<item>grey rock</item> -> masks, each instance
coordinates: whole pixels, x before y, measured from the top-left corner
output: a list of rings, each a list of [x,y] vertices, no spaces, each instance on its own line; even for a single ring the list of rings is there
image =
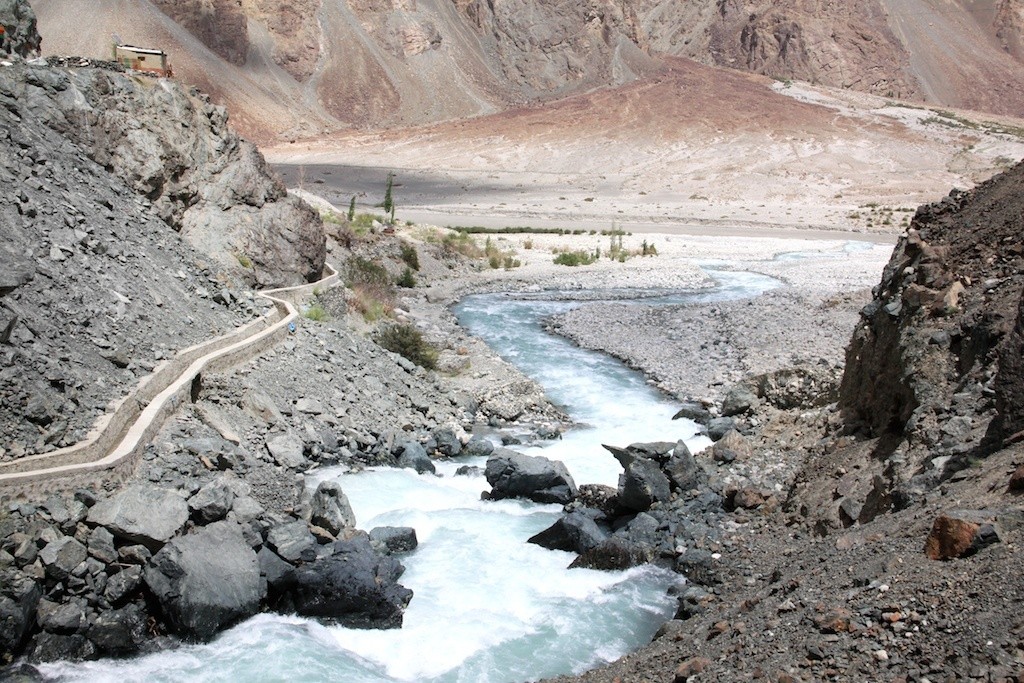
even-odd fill
[[[189,517],[188,504],[176,491],[147,484],[135,484],[109,498],[100,501],[90,509],[87,519],[88,524],[106,527],[115,537],[131,542],[142,544],[154,550],[159,548],[183,528]]]
[[[704,406],[696,402],[685,402],[673,417],[672,420],[683,419],[688,419],[700,425],[706,425],[711,419],[711,414]]]
[[[397,582],[403,571],[402,565],[392,558],[381,556],[374,552],[367,537],[361,534],[351,539],[333,543],[331,554],[296,569],[294,583],[277,605],[279,610],[336,622],[351,628],[400,628],[404,611],[412,597],[412,592]]]
[[[356,520],[350,504],[339,483],[335,481],[323,481],[318,486],[312,498],[311,505],[312,512],[310,521],[313,525],[321,527],[336,536],[344,529],[356,527]]]
[[[113,534],[104,527],[96,527],[89,534],[87,545],[89,555],[106,564],[110,564],[114,562],[118,559],[118,554],[115,546]]]
[[[671,494],[669,479],[654,461],[643,457],[635,457],[625,465],[623,474],[619,476],[618,496],[619,504],[628,509],[641,512],[647,510],[656,503],[668,501]]]
[[[269,439],[266,443],[267,450],[276,463],[285,468],[295,470],[305,470],[309,464],[303,454],[304,446],[303,441],[293,434],[284,434]]]
[[[722,409],[722,415],[726,417],[734,416],[743,414],[749,411],[758,405],[759,400],[757,396],[750,387],[741,384],[735,386],[730,389],[723,400]]]
[[[264,514],[265,510],[260,503],[250,496],[246,495],[238,495],[233,500],[229,515],[229,519],[244,523],[250,522]]]
[[[418,548],[418,541],[415,529],[408,527],[396,527],[387,526],[373,528],[369,533],[370,542],[376,547],[382,547],[387,554],[409,552]]]
[[[577,496],[577,488],[565,465],[559,461],[553,461],[541,456],[529,456],[505,449],[497,449],[494,456],[488,459],[485,471],[485,477],[492,488],[488,496],[492,501],[507,498],[525,498],[541,503],[557,503],[564,504],[572,501]]]
[[[283,558],[290,562],[308,562],[314,560],[316,556],[316,539],[309,530],[308,525],[303,520],[292,520],[271,528],[267,535],[267,544]]]
[[[88,555],[86,547],[72,537],[63,536],[56,540],[49,543],[38,553],[48,578],[58,581],[66,580],[80,564],[85,561]]]
[[[710,420],[707,425],[708,436],[714,441],[721,439],[727,432],[736,428],[737,423],[735,419],[731,417],[721,417]]]
[[[81,606],[73,602],[60,604],[43,598],[38,604],[36,617],[39,627],[48,632],[68,634],[78,632],[86,622],[86,614]]]
[[[144,581],[158,602],[167,621],[179,635],[192,639],[207,640],[221,629],[256,613],[265,595],[265,587],[261,581],[256,554],[245,541],[240,528],[236,523],[224,521],[212,524],[196,532],[173,540],[154,556],[145,571]]]
[[[9,661],[18,653],[23,642],[36,623],[36,609],[42,595],[40,584],[20,571],[9,569],[0,569],[0,661]]]
[[[138,653],[147,639],[146,624],[146,616],[138,605],[130,604],[116,610],[101,612],[91,624],[86,635],[100,653],[121,657]]]
[[[687,491],[697,488],[701,485],[703,473],[689,449],[683,441],[679,441],[665,466],[664,471],[675,488],[680,491]]]
[[[423,446],[417,442],[413,441],[406,441],[399,445],[399,453],[397,463],[399,467],[413,469],[418,473],[435,473],[436,469]]]
[[[461,454],[465,456],[485,457],[491,455],[494,450],[494,445],[490,440],[483,438],[474,436],[464,447]]]
[[[35,645],[30,656],[30,661],[37,662],[64,661],[74,661],[94,658],[96,650],[94,645],[82,634],[73,634],[69,635],[50,633],[44,631],[36,637],[34,641]]]
[[[746,438],[741,435],[737,430],[730,430],[719,440],[712,447],[712,456],[715,461],[725,463],[729,463],[739,459],[747,459],[752,455],[753,450]]]
[[[462,443],[451,428],[443,428],[434,431],[433,437],[437,445],[437,450],[444,456],[451,457],[458,456],[463,450]]]
[[[318,400],[304,397],[295,402],[295,410],[299,412],[314,415],[320,415],[324,413],[324,407]]]
[[[0,55],[15,54],[25,58],[31,58],[37,56],[40,50],[41,40],[37,30],[36,17],[29,3],[24,0],[1,0],[0,5],[0,25],[4,26],[5,30],[0,36]]]
[[[621,570],[651,562],[655,556],[653,549],[647,546],[639,545],[617,536],[612,536],[593,548],[581,554],[571,563],[570,568],[588,568],[602,570]]]
[[[188,506],[198,520],[205,524],[223,519],[231,508],[235,495],[229,482],[222,477],[218,477],[206,484],[188,500]]]
[[[139,544],[124,546],[118,549],[118,555],[122,562],[129,564],[144,565],[151,559],[152,554],[146,546]]]
[[[249,391],[243,397],[241,403],[242,408],[247,412],[261,420],[269,425],[274,426],[284,422],[284,417],[273,399],[263,392],[255,391]]]
[[[104,597],[113,605],[118,605],[131,598],[142,583],[143,577],[143,568],[139,565],[130,565],[125,567],[120,571],[110,576],[103,593]]]
[[[595,515],[600,513],[595,510],[576,510],[562,516],[551,526],[530,538],[528,542],[553,550],[560,550],[578,553],[584,553],[598,546],[609,537],[609,532],[595,521]]]
[[[279,593],[294,584],[294,567],[268,548],[263,546],[257,554],[261,575],[266,579],[272,599]]]

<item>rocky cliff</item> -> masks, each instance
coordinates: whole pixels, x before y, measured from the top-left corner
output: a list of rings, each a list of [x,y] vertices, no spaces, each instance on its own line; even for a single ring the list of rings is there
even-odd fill
[[[1020,238],[1024,210],[1024,162],[969,191],[954,190],[940,202],[921,207],[896,247],[849,343],[839,402],[841,436],[809,461],[804,480],[796,485],[792,503],[816,521],[819,530],[868,522],[887,511],[903,509],[937,497],[942,483],[1021,440],[1024,423],[1024,364],[1021,360],[1024,340],[1024,247]]]
[[[317,214],[287,193],[255,149],[228,129],[224,110],[170,82],[123,74],[112,68],[65,68],[17,62],[0,68],[0,201],[8,209],[0,213],[0,430],[5,436],[0,459],[77,443],[112,399],[119,398],[157,363],[180,349],[231,329],[261,311],[250,287],[302,282],[321,273],[325,238]],[[30,16],[23,3],[0,15],[1,24],[15,27],[17,16]],[[38,36],[10,46],[15,50],[38,43]]]

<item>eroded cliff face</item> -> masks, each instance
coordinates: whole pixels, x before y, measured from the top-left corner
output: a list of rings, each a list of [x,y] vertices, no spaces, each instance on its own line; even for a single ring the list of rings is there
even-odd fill
[[[39,118],[145,197],[168,226],[179,232],[198,249],[261,286],[275,286],[316,279],[322,270],[325,254],[325,240],[319,218],[309,206],[291,196],[278,178],[271,175],[264,159],[253,145],[239,138],[227,125],[227,112],[198,94],[189,94],[171,81],[126,76],[106,69],[41,69],[12,74],[6,90],[18,103],[25,103],[23,115]],[[251,270],[239,270],[239,260],[251,262]]]
[[[863,523],[890,509],[901,509],[933,495],[940,483],[992,453],[1022,439],[1024,426],[1024,214],[1024,167],[1023,163],[967,192],[955,190],[940,202],[919,208],[906,235],[901,238],[848,347],[839,403],[844,431],[860,436],[853,443],[837,442],[817,462],[812,461],[807,479],[793,499],[824,525]],[[813,485],[816,477],[832,480],[840,466],[841,479],[829,486]]]

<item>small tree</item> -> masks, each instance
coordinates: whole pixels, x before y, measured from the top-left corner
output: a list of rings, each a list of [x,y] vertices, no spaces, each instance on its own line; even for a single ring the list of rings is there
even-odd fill
[[[382,207],[386,213],[390,213],[393,219],[394,206],[393,197],[393,187],[394,173],[389,171],[387,178],[387,183],[385,195]]]
[[[356,197],[357,196],[353,195],[350,201],[347,218],[350,223],[354,220],[355,215],[356,203]]]

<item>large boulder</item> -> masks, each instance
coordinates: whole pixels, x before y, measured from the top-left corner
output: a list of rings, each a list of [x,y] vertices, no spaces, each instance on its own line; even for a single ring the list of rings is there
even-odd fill
[[[28,575],[16,570],[0,570],[0,662],[7,662],[19,652],[22,642],[36,623],[36,611],[42,595],[40,585]]]
[[[293,434],[282,434],[271,438],[266,441],[267,450],[275,462],[283,468],[295,470],[304,470],[309,466],[304,454],[304,442]]]
[[[596,518],[602,515],[599,510],[583,509],[570,512],[562,516],[551,526],[528,539],[528,543],[533,543],[549,549],[573,552],[580,554],[588,551],[598,546],[609,537],[609,532],[597,523]]]
[[[291,586],[278,602],[277,608],[284,613],[293,612],[303,616],[319,618],[354,628],[399,628],[402,624],[404,610],[412,597],[412,591],[400,585],[397,581],[405,569],[397,560],[375,553],[366,535],[358,535],[351,539],[338,541],[333,544],[330,554],[295,569]]]
[[[672,452],[667,463],[664,467],[664,471],[675,488],[681,491],[688,491],[699,487],[702,482],[702,471],[685,442],[680,440]]]
[[[197,532],[173,540],[152,558],[145,571],[145,582],[158,603],[167,622],[175,632],[188,639],[207,640],[222,629],[257,613],[265,594],[256,554],[245,541],[240,525],[233,522],[222,521],[203,528]]]
[[[618,501],[620,505],[630,510],[642,512],[647,510],[656,503],[669,501],[671,494],[669,479],[661,470],[656,462],[644,457],[636,457],[624,464],[624,473],[619,476]]]
[[[307,524],[303,520],[290,519],[272,527],[267,534],[267,544],[283,558],[290,562],[308,562],[315,559],[317,552],[317,543]]]
[[[312,513],[310,523],[326,530],[336,536],[344,529],[356,527],[356,519],[350,504],[339,483],[335,481],[323,481],[318,486],[311,500]]]
[[[42,563],[47,577],[55,581],[62,581],[68,578],[79,565],[87,559],[88,553],[87,548],[73,537],[62,536],[47,544],[39,553],[39,558]]]
[[[159,548],[183,528],[189,518],[189,508],[185,500],[175,491],[146,484],[139,484],[127,488],[112,497],[100,501],[90,509],[87,520],[90,525],[106,527],[115,537],[134,543],[142,544],[154,550]]]
[[[372,544],[386,554],[410,552],[418,547],[418,540],[415,529],[410,527],[401,527],[383,526],[369,530],[369,537]]]
[[[399,445],[397,463],[400,468],[414,469],[418,473],[435,473],[436,469],[425,449],[422,445],[414,441],[406,441]]]
[[[525,498],[540,503],[555,503],[564,504],[572,501],[577,496],[577,488],[565,465],[559,461],[553,461],[541,456],[529,456],[506,449],[497,449],[495,455],[488,459],[485,471],[485,477],[492,488],[488,497],[493,500],[509,498]]]

